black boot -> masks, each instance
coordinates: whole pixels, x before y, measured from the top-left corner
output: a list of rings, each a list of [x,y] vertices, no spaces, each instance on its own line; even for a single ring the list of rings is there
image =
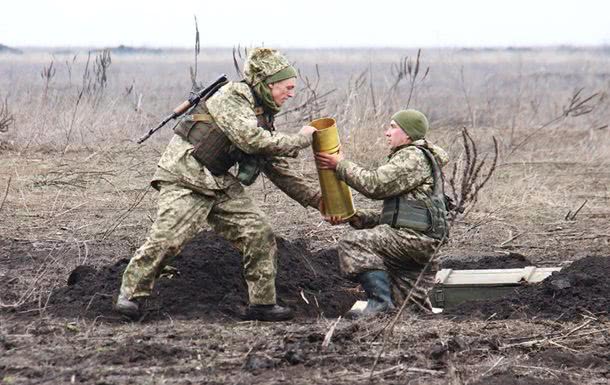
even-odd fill
[[[249,305],[245,314],[245,320],[254,320],[274,322],[277,321],[284,321],[292,319],[294,316],[293,311],[289,307],[285,307],[281,306],[274,304],[276,305]]]
[[[360,274],[357,278],[366,293],[368,301],[366,307],[361,310],[350,310],[345,317],[353,319],[387,312],[395,308],[391,298],[390,279],[388,273],[382,270],[372,270]]]
[[[136,320],[140,318],[142,314],[141,304],[139,299],[130,299],[120,294],[119,295],[114,305],[115,311],[133,320]]]

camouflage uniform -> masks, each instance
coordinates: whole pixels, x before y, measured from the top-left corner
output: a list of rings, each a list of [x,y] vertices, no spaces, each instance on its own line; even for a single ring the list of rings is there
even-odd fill
[[[191,155],[194,146],[175,134],[160,159],[152,185],[160,191],[157,216],[146,241],[135,253],[123,275],[121,295],[129,299],[150,295],[156,277],[168,260],[180,252],[185,243],[196,235],[207,223],[216,232],[231,242],[243,255],[244,276],[247,284],[250,304],[255,305],[276,304],[275,284],[277,247],[272,229],[265,215],[245,191],[239,180],[230,171],[220,175],[214,175]],[[242,82],[231,82],[224,86],[206,102],[210,114],[220,129],[233,144],[246,154],[257,154],[261,171],[281,190],[305,207],[309,206],[317,208],[320,194],[312,181],[307,180],[290,168],[289,163],[281,157],[295,157],[300,149],[310,146],[312,138],[299,134],[291,135],[267,131],[258,127],[255,112],[255,99],[249,86]]]
[[[341,271],[350,278],[355,278],[358,274],[372,270],[388,271],[393,282],[393,295],[396,302],[401,303],[403,297],[413,286],[422,268],[429,260],[440,241],[417,231],[406,228],[394,228],[387,224],[380,224],[380,211],[363,210],[356,213],[361,223],[360,230],[349,233],[338,245]],[[444,150],[423,140],[419,140],[410,145],[400,147],[394,150],[385,164],[374,170],[367,170],[348,160],[340,161],[336,170],[337,176],[350,186],[369,198],[380,199],[403,195],[413,199],[421,199],[432,192],[433,184],[432,168],[424,154],[415,145],[424,146],[431,150],[440,166],[448,162],[448,157]],[[420,306],[426,302],[426,290],[417,288],[413,294],[413,303]]]

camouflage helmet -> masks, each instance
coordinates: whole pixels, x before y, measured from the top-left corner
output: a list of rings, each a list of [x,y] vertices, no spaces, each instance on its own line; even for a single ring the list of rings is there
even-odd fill
[[[291,66],[291,65],[285,57],[276,50],[268,48],[253,48],[248,54],[244,67],[244,75],[246,82],[253,86],[273,75]]]

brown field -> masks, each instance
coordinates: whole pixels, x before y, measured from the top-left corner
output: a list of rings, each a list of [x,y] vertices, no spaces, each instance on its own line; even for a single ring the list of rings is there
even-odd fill
[[[204,228],[175,261],[180,275],[160,278],[147,315],[141,322],[128,322],[112,312],[110,305],[126,261],[145,238],[156,211],[156,194],[148,185],[158,158],[171,135],[171,123],[142,146],[134,141],[188,96],[193,53],[177,51],[128,55],[113,53],[103,81],[98,54],[93,52],[87,66],[87,53],[30,51],[22,55],[0,54],[0,212],[0,384],[225,384],[275,383],[292,384],[607,384],[610,379],[610,342],[608,260],[610,253],[610,101],[610,51],[602,48],[549,48],[539,49],[423,50],[418,77],[397,80],[396,69],[406,55],[415,63],[416,50],[287,50],[309,83],[287,108],[301,106],[309,96],[330,94],[278,119],[280,131],[294,132],[310,119],[328,115],[337,119],[346,156],[373,167],[385,154],[381,130],[392,112],[406,105],[422,110],[431,118],[431,140],[447,149],[453,159],[446,172],[447,192],[452,169],[456,166],[458,194],[461,173],[467,162],[460,129],[467,127],[475,142],[479,160],[488,157],[482,171],[490,170],[494,136],[499,144],[499,159],[491,177],[468,212],[455,220],[450,241],[439,251],[440,264],[486,256],[502,268],[505,261],[525,259],[536,266],[568,266],[573,260],[598,263],[571,275],[573,289],[526,291],[500,304],[477,304],[440,315],[403,314],[390,333],[383,333],[394,318],[353,321],[336,318],[362,295],[357,286],[337,276],[336,243],[350,227],[326,225],[317,212],[303,209],[261,178],[249,189],[269,216],[280,241],[278,288],[282,300],[296,309],[296,320],[278,325],[242,321],[239,316],[246,299],[236,251]],[[235,79],[231,49],[207,49],[199,55],[198,81],[208,82],[224,71]],[[306,175],[316,176],[311,154],[305,152],[294,162]],[[355,194],[357,207],[380,206]],[[567,110],[570,101],[585,104]]]

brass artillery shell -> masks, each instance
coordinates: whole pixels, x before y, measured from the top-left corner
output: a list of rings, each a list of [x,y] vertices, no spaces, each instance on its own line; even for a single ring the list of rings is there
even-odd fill
[[[345,220],[355,214],[351,192],[347,184],[336,177],[334,170],[321,170],[317,169],[326,215],[333,216],[338,216]],[[318,130],[314,132],[312,146],[314,152],[323,152],[333,154],[339,151],[340,145],[339,135],[335,120],[331,118],[321,118],[313,121],[309,124]]]

